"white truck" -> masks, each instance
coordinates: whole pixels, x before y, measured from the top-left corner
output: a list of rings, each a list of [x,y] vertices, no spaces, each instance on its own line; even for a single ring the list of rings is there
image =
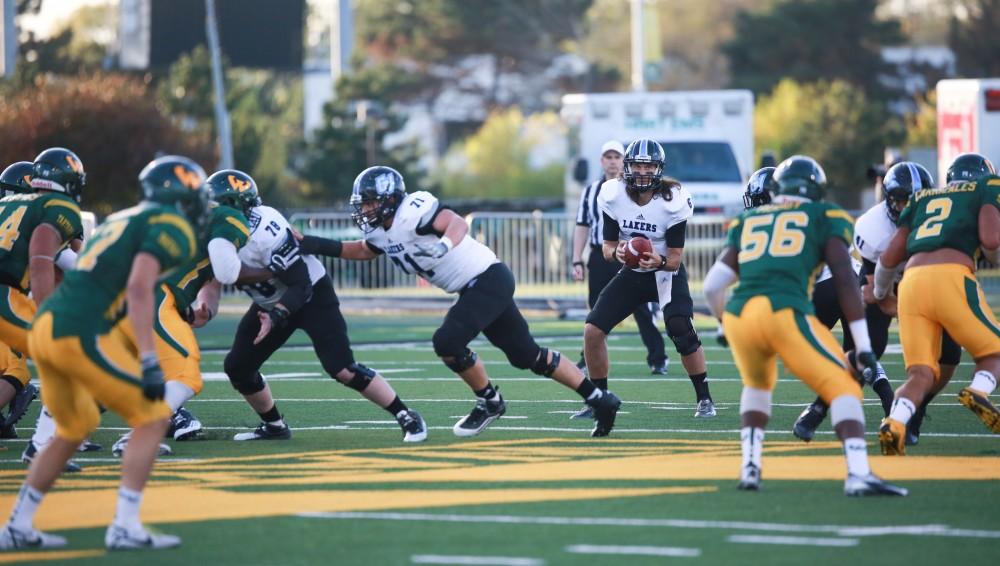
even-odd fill
[[[600,175],[599,149],[608,140],[617,140],[626,145],[635,139],[644,137],[656,140],[663,146],[666,156],[664,174],[677,179],[692,193],[696,211],[733,215],[743,208],[743,195],[746,180],[753,169],[753,96],[750,90],[718,90],[710,91],[631,92],[625,93],[569,94],[562,97],[561,116],[567,127],[570,156],[566,177],[566,204],[568,210],[575,210],[582,188]]]
[[[995,164],[1000,163],[1000,78],[985,78],[981,79],[954,79],[942,80],[937,83],[937,111],[938,167],[939,182],[943,184],[945,173],[952,160],[961,153],[972,152],[983,154]]]

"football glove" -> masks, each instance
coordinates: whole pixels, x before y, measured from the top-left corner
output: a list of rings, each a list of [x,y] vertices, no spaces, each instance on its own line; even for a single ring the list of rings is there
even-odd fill
[[[280,246],[273,251],[268,265],[268,269],[275,273],[282,273],[300,257],[300,249],[298,243],[290,229],[286,229],[286,239]]]
[[[869,369],[870,375],[874,376],[877,375],[878,363],[876,356],[873,352],[858,352],[856,355],[856,368],[858,371],[863,373],[865,369]]]
[[[437,259],[442,257],[446,254],[453,248],[453,244],[450,239],[445,236],[433,245],[423,244],[416,244],[416,251],[414,251],[413,255],[419,257],[427,257],[433,259]]]
[[[276,306],[268,311],[267,314],[271,320],[273,330],[274,329],[279,329],[286,325],[290,316],[289,310]]]
[[[143,394],[147,399],[154,400],[159,400],[164,398],[165,394],[165,387],[164,374],[159,364],[156,353],[144,355],[141,359],[142,376],[141,381]]]

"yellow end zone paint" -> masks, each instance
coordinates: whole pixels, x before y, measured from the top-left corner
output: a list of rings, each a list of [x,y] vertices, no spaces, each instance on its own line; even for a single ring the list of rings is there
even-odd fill
[[[40,551],[5,553],[0,553],[0,564],[5,564],[26,562],[35,563],[40,561],[53,560],[63,560],[81,558],[88,558],[104,556],[107,552],[103,550],[79,550],[75,551]]]

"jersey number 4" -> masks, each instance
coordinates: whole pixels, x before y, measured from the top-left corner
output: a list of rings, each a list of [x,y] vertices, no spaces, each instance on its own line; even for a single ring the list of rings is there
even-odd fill
[[[0,248],[8,252],[13,248],[14,244],[20,235],[19,228],[27,208],[26,206],[18,206],[0,225]]]
[[[740,240],[740,251],[738,255],[738,263],[744,263],[753,261],[763,256],[766,251],[770,257],[784,257],[795,256],[801,253],[805,242],[805,234],[802,229],[808,225],[809,218],[806,213],[799,211],[790,211],[776,214],[769,214],[749,217],[745,220]],[[769,226],[773,229],[768,231]]]

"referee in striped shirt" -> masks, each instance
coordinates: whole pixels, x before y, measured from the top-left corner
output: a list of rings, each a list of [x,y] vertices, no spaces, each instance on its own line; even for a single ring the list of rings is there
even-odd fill
[[[585,246],[589,244],[590,248],[589,258],[586,264],[586,269],[589,273],[588,282],[588,306],[592,308],[596,304],[598,296],[619,270],[621,266],[618,262],[609,262],[604,259],[601,249],[603,241],[603,215],[598,206],[597,199],[602,183],[606,180],[616,178],[622,170],[625,149],[622,143],[612,140],[602,145],[601,153],[602,176],[596,181],[587,186],[583,191],[577,215],[573,241],[573,276],[575,281],[583,281],[585,272],[582,254]],[[656,326],[648,305],[644,304],[637,308],[633,314],[643,342],[647,350],[647,359],[652,375],[662,375],[667,373],[667,357],[663,338]],[[581,361],[577,364],[583,368],[584,361],[581,352]]]

